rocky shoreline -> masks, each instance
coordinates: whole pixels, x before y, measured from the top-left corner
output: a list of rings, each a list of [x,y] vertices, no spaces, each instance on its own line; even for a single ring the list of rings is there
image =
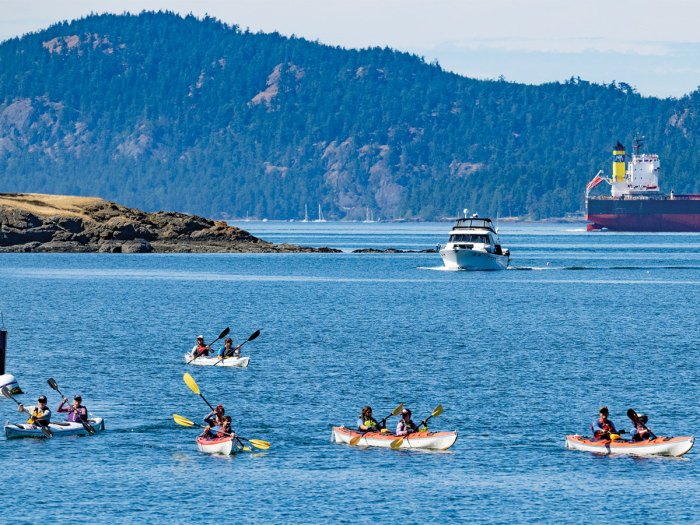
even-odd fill
[[[222,221],[214,221],[197,216],[173,212],[148,213],[98,198],[35,194],[0,193],[0,252],[88,252],[111,253],[247,253],[341,252],[331,248],[314,248],[285,244],[274,244],[255,237],[245,230],[230,226]]]

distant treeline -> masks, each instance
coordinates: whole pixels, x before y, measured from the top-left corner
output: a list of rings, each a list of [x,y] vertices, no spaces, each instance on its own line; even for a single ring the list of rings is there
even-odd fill
[[[134,15],[99,15],[53,26],[43,31],[3,42],[0,52],[0,190],[93,195],[149,210],[179,210],[217,217],[302,218],[306,204],[313,220],[320,204],[327,218],[432,218],[456,215],[463,208],[489,215],[551,217],[582,210],[585,184],[601,167],[609,171],[611,148],[618,139],[629,146],[636,131],[645,134],[649,149],[661,154],[663,190],[700,193],[700,157],[697,143],[699,90],[681,99],[644,98],[626,83],[596,85],[577,78],[534,87],[500,80],[479,81],[452,74],[413,55],[388,49],[349,50],[276,34],[251,33],[210,18],[180,17],[169,12]]]

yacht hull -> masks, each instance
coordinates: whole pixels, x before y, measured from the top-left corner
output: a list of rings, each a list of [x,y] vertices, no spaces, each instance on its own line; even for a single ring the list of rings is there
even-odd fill
[[[457,270],[484,271],[504,270],[508,267],[510,259],[507,255],[498,255],[465,248],[455,249],[444,248],[440,250],[440,255],[446,268]]]

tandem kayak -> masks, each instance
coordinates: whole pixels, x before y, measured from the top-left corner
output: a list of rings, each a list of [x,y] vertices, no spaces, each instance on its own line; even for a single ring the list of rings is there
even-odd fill
[[[199,436],[196,440],[199,451],[210,454],[218,454],[227,455],[234,454],[241,451],[242,447],[237,439],[230,437],[226,437],[211,439],[209,439]]]
[[[602,454],[623,454],[639,456],[646,456],[657,455],[679,457],[690,451],[694,443],[694,436],[668,437],[658,437],[654,439],[641,441],[613,440],[594,440],[584,436],[576,435],[568,435],[564,446],[569,449]]]
[[[29,424],[11,424],[7,423],[4,427],[5,434],[7,439],[22,438],[44,438],[46,437],[40,428]],[[73,435],[83,436],[90,435],[83,425],[77,422],[62,421],[64,422],[49,423],[49,428],[52,432],[54,437],[65,436],[75,436]],[[103,431],[105,427],[103,418],[93,418],[88,421],[96,433]]]
[[[198,366],[208,366],[231,367],[248,367],[250,359],[250,356],[234,357],[230,357],[224,358],[222,363],[217,357],[210,357],[204,356],[194,359],[190,353],[184,355],[185,363]]]
[[[450,432],[429,432],[418,432],[407,435],[401,445],[400,449],[448,450],[456,441],[458,436],[458,431]],[[398,438],[391,433],[371,432],[364,433],[341,426],[342,427],[333,427],[332,435],[333,439],[336,443],[349,443],[351,439],[358,436],[362,436],[357,446],[365,446],[389,448],[392,441]]]

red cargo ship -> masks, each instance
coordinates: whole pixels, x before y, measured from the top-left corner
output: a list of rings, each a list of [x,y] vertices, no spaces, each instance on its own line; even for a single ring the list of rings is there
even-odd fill
[[[591,223],[587,225],[588,231],[605,229],[617,231],[680,232],[700,232],[700,195],[696,194],[687,195],[665,194],[660,192],[658,181],[660,170],[659,157],[655,154],[639,154],[642,138],[636,138],[634,146],[634,153],[630,162],[626,167],[624,146],[618,142],[613,151],[613,169],[611,178],[602,177],[602,170],[590,181],[586,188],[586,219]],[[591,196],[590,191],[603,181],[611,186],[611,196]]]

